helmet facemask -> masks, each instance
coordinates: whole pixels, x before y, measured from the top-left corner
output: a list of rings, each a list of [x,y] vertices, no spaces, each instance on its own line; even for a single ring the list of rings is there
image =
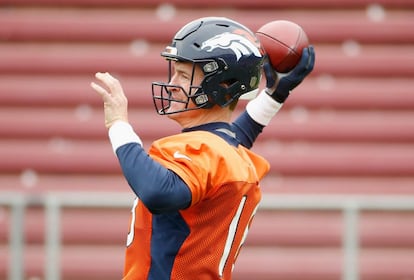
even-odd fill
[[[154,105],[158,114],[163,115],[172,114],[192,110],[203,108],[209,108],[215,105],[210,103],[208,96],[204,93],[201,84],[195,85],[194,82],[194,75],[197,64],[193,62],[191,80],[189,87],[186,89],[179,85],[171,84],[172,77],[173,73],[173,67],[172,65],[173,61],[169,59],[168,62],[168,82],[152,82],[152,93]],[[186,100],[181,100],[174,98],[171,90],[178,89],[186,96]],[[180,110],[169,111],[172,102],[182,103],[186,105]],[[191,101],[195,106],[189,106]]]

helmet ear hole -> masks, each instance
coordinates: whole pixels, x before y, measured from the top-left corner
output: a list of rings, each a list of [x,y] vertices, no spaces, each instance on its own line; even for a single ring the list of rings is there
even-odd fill
[[[245,86],[241,84],[239,80],[233,78],[220,83],[220,87],[222,92],[220,93],[223,97],[223,101],[226,105],[232,102],[233,100],[238,98],[241,94],[241,93],[245,88]]]
[[[225,88],[233,88],[237,83],[238,85],[238,80],[234,78],[230,79],[229,79],[220,83],[220,87],[221,86]]]

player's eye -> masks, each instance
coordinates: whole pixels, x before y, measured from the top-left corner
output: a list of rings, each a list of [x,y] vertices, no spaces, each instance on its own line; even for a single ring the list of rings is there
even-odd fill
[[[191,80],[191,75],[185,72],[181,72],[181,73],[180,75],[182,80],[187,82]]]

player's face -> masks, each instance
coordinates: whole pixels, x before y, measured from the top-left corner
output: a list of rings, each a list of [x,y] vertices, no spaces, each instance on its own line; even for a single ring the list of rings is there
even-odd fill
[[[185,62],[173,62],[172,69],[173,67],[173,75],[169,84],[179,86],[169,88],[173,100],[177,100],[182,102],[177,102],[171,101],[170,107],[168,108],[167,112],[171,112],[178,111],[182,110],[186,108],[194,108],[195,106],[193,102],[189,101],[189,95],[193,95],[197,89],[192,87],[194,85],[200,85],[203,78],[203,74],[200,68],[198,67],[193,68],[193,64]]]

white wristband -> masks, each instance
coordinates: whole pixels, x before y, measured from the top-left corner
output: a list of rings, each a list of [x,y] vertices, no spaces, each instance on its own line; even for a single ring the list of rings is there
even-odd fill
[[[264,126],[267,126],[271,120],[281,108],[283,104],[276,101],[262,90],[258,96],[247,104],[246,109],[250,117],[258,123]]]
[[[135,133],[132,127],[129,123],[122,121],[117,121],[109,128],[108,133],[109,137],[114,153],[116,153],[116,150],[120,147],[126,144],[131,143],[137,143],[142,146],[142,142],[138,135]]]

